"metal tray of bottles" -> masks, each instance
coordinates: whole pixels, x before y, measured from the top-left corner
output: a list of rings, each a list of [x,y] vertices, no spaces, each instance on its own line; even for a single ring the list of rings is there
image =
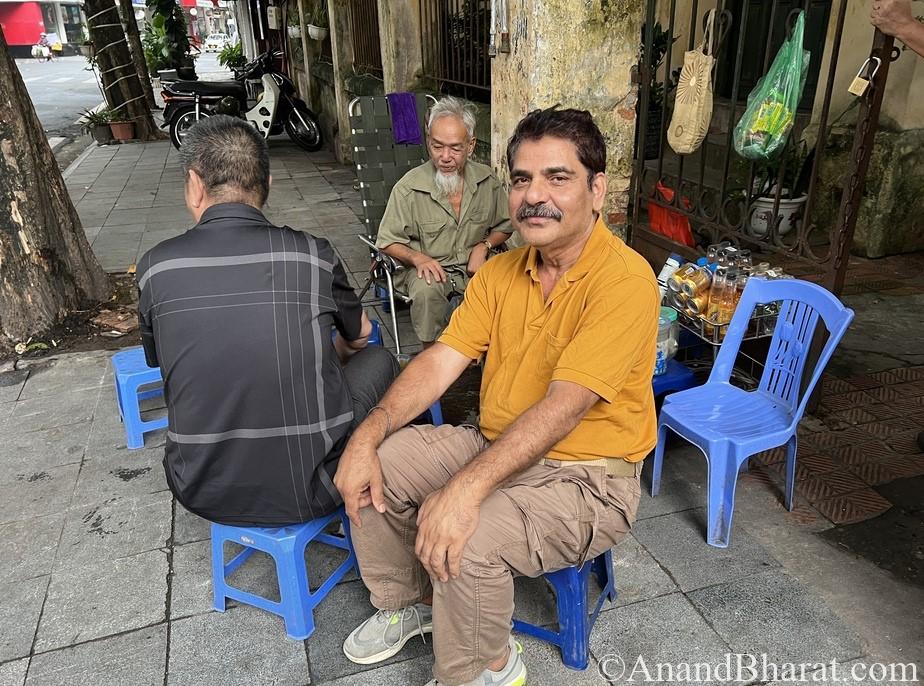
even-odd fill
[[[717,324],[711,323],[702,318],[692,316],[684,311],[677,310],[680,325],[710,345],[719,346],[724,340],[729,324]],[[754,340],[772,336],[776,323],[779,309],[777,302],[764,305],[759,305],[755,310],[748,324],[748,328],[743,340]]]

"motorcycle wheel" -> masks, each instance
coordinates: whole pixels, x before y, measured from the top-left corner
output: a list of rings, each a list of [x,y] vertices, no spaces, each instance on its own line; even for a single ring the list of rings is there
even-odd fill
[[[311,152],[319,150],[323,143],[321,132],[317,120],[307,107],[299,103],[294,106],[289,112],[285,122],[285,129],[288,136],[302,148],[307,151]],[[296,112],[295,107],[300,111]],[[301,123],[303,118],[305,123]]]
[[[194,106],[186,106],[178,109],[175,113],[170,122],[169,130],[171,141],[175,148],[179,149],[188,131],[197,121]],[[210,116],[211,113],[203,109],[200,109],[200,118]]]

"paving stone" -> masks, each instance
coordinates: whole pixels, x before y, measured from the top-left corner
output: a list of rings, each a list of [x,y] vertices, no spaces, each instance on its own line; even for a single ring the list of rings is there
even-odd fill
[[[336,586],[315,611],[316,631],[306,643],[312,673],[331,680],[360,673],[369,668],[349,661],[342,653],[342,643],[346,636],[362,622],[376,612],[369,602],[369,592],[359,580]],[[433,658],[429,638],[426,645],[419,637],[413,637],[399,654],[380,664],[382,666],[426,655]],[[354,677],[354,683],[365,683],[362,677]]]
[[[165,612],[167,561],[166,552],[153,551],[111,561],[102,561],[80,568],[56,571],[53,575],[37,636],[36,651],[45,651],[151,625],[163,621]]]
[[[681,663],[695,663],[720,664],[728,650],[727,645],[682,594],[677,593],[618,608],[599,617],[590,638],[591,652],[599,663],[601,672],[615,683],[629,683],[630,675],[635,682],[645,682],[645,670],[655,679],[657,675],[657,664],[674,665]],[[661,683],[673,683],[673,679],[660,679]],[[697,683],[719,683],[705,680]]]
[[[2,429],[3,438],[0,442],[0,483],[14,480],[21,475],[26,476],[52,468],[67,464],[78,463],[82,460],[90,430],[90,423],[86,422],[81,424],[61,426],[50,429],[23,433]]]
[[[18,399],[22,388],[29,374],[29,370],[17,370],[15,371],[0,373],[0,403],[10,402]]]
[[[109,364],[109,354],[103,355],[95,354],[62,357],[49,359],[29,367],[29,377],[22,390],[20,401],[56,394],[84,389],[97,389],[102,383],[103,376]]]
[[[28,519],[0,525],[0,538],[3,542],[4,551],[0,558],[0,579],[4,583],[15,580],[28,579],[49,574],[51,572],[64,521],[64,514],[56,513],[47,516]]]
[[[213,609],[213,600],[211,576],[210,541],[206,540],[187,544],[175,546],[173,556],[173,576],[171,584],[171,597],[170,614],[171,620],[208,612]]]
[[[89,568],[100,561],[126,557],[164,547],[170,537],[172,496],[169,491],[137,498],[115,498],[92,505],[83,505],[71,508],[67,513],[56,562],[56,569]]]
[[[705,543],[705,510],[693,510],[636,522],[632,533],[663,568],[670,570],[671,576],[684,592],[752,575],[769,567],[777,567],[778,563],[751,537],[739,527],[733,530],[728,548],[715,548]]]
[[[706,499],[705,479],[706,475],[706,464],[701,452],[689,445],[677,448],[669,449],[665,457],[662,471],[660,493],[652,498],[650,489],[653,458],[646,459],[641,478],[642,482],[641,495],[637,516],[640,520],[704,506]]]
[[[710,624],[728,643],[734,652],[757,655],[766,654],[772,662],[829,662],[833,659],[841,661],[855,658],[863,654],[859,637],[830,610],[821,599],[809,591],[799,582],[781,570],[772,570],[754,576],[692,592],[688,597]]]
[[[0,598],[0,662],[27,656],[30,652],[49,583],[48,575],[26,580],[4,583]]]
[[[614,607],[623,606],[678,591],[677,586],[662,568],[634,537],[630,534],[613,549],[613,563],[618,595]],[[611,609],[612,605],[604,605],[604,611]]]
[[[177,502],[174,509],[174,545],[178,545],[210,539],[210,523],[206,520],[190,512]]]
[[[99,388],[69,391],[16,402],[12,413],[6,424],[15,431],[31,431],[52,428],[58,426],[88,422],[92,419],[99,393]]]
[[[384,666],[376,665],[369,667],[364,667],[367,671],[330,680],[329,675],[319,671],[312,667],[311,674],[311,684],[321,684],[327,686],[392,686],[400,684],[410,686],[424,686],[433,678],[432,674],[433,660],[432,654],[390,663]],[[530,686],[534,684],[531,671],[528,675]]]
[[[18,660],[0,664],[0,686],[23,686],[29,662],[28,657]]]
[[[26,686],[60,686],[64,684],[103,686],[163,686],[167,649],[167,629],[165,623],[157,626],[34,656],[29,669]]]
[[[0,484],[0,491],[3,495],[0,499],[0,523],[23,520],[45,515],[51,512],[61,512],[67,508],[77,479],[80,464],[71,464],[17,475],[13,479]]]
[[[305,686],[310,680],[304,642],[286,639],[281,617],[250,607],[237,607],[222,613],[215,612],[178,620],[172,623],[167,686],[202,686],[252,686],[256,684],[275,684],[279,686]]]
[[[115,498],[129,498],[164,492],[168,489],[162,465],[163,447],[153,447],[136,450],[128,450],[125,446],[123,437],[121,446],[114,448],[99,448],[89,445],[73,497],[73,506],[80,506],[100,504]],[[166,516],[169,523],[169,510]]]

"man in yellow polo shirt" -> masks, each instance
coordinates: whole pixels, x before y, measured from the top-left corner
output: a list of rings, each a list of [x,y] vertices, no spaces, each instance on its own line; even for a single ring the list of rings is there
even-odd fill
[[[603,553],[626,535],[637,514],[640,463],[657,441],[652,385],[659,297],[654,275],[645,261],[607,230],[600,217],[606,191],[604,139],[587,111],[551,109],[532,111],[519,124],[506,149],[511,178],[510,215],[527,246],[487,261],[471,281],[465,299],[436,345],[417,356],[349,440],[334,479],[353,524],[352,537],[363,578],[377,612],[348,635],[343,648],[348,659],[368,665],[395,655],[412,636],[432,631],[435,659],[433,685],[521,686],[526,680],[526,666],[510,634],[514,575],[532,576],[574,565]],[[404,426],[437,399],[473,360],[484,357],[479,426]]]

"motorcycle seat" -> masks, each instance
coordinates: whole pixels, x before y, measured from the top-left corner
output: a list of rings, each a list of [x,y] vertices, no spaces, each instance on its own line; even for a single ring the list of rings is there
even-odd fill
[[[197,94],[205,96],[232,96],[240,98],[246,98],[246,91],[243,82],[233,80],[223,81],[199,81],[176,81],[169,84],[169,88],[174,91],[182,93]]]

